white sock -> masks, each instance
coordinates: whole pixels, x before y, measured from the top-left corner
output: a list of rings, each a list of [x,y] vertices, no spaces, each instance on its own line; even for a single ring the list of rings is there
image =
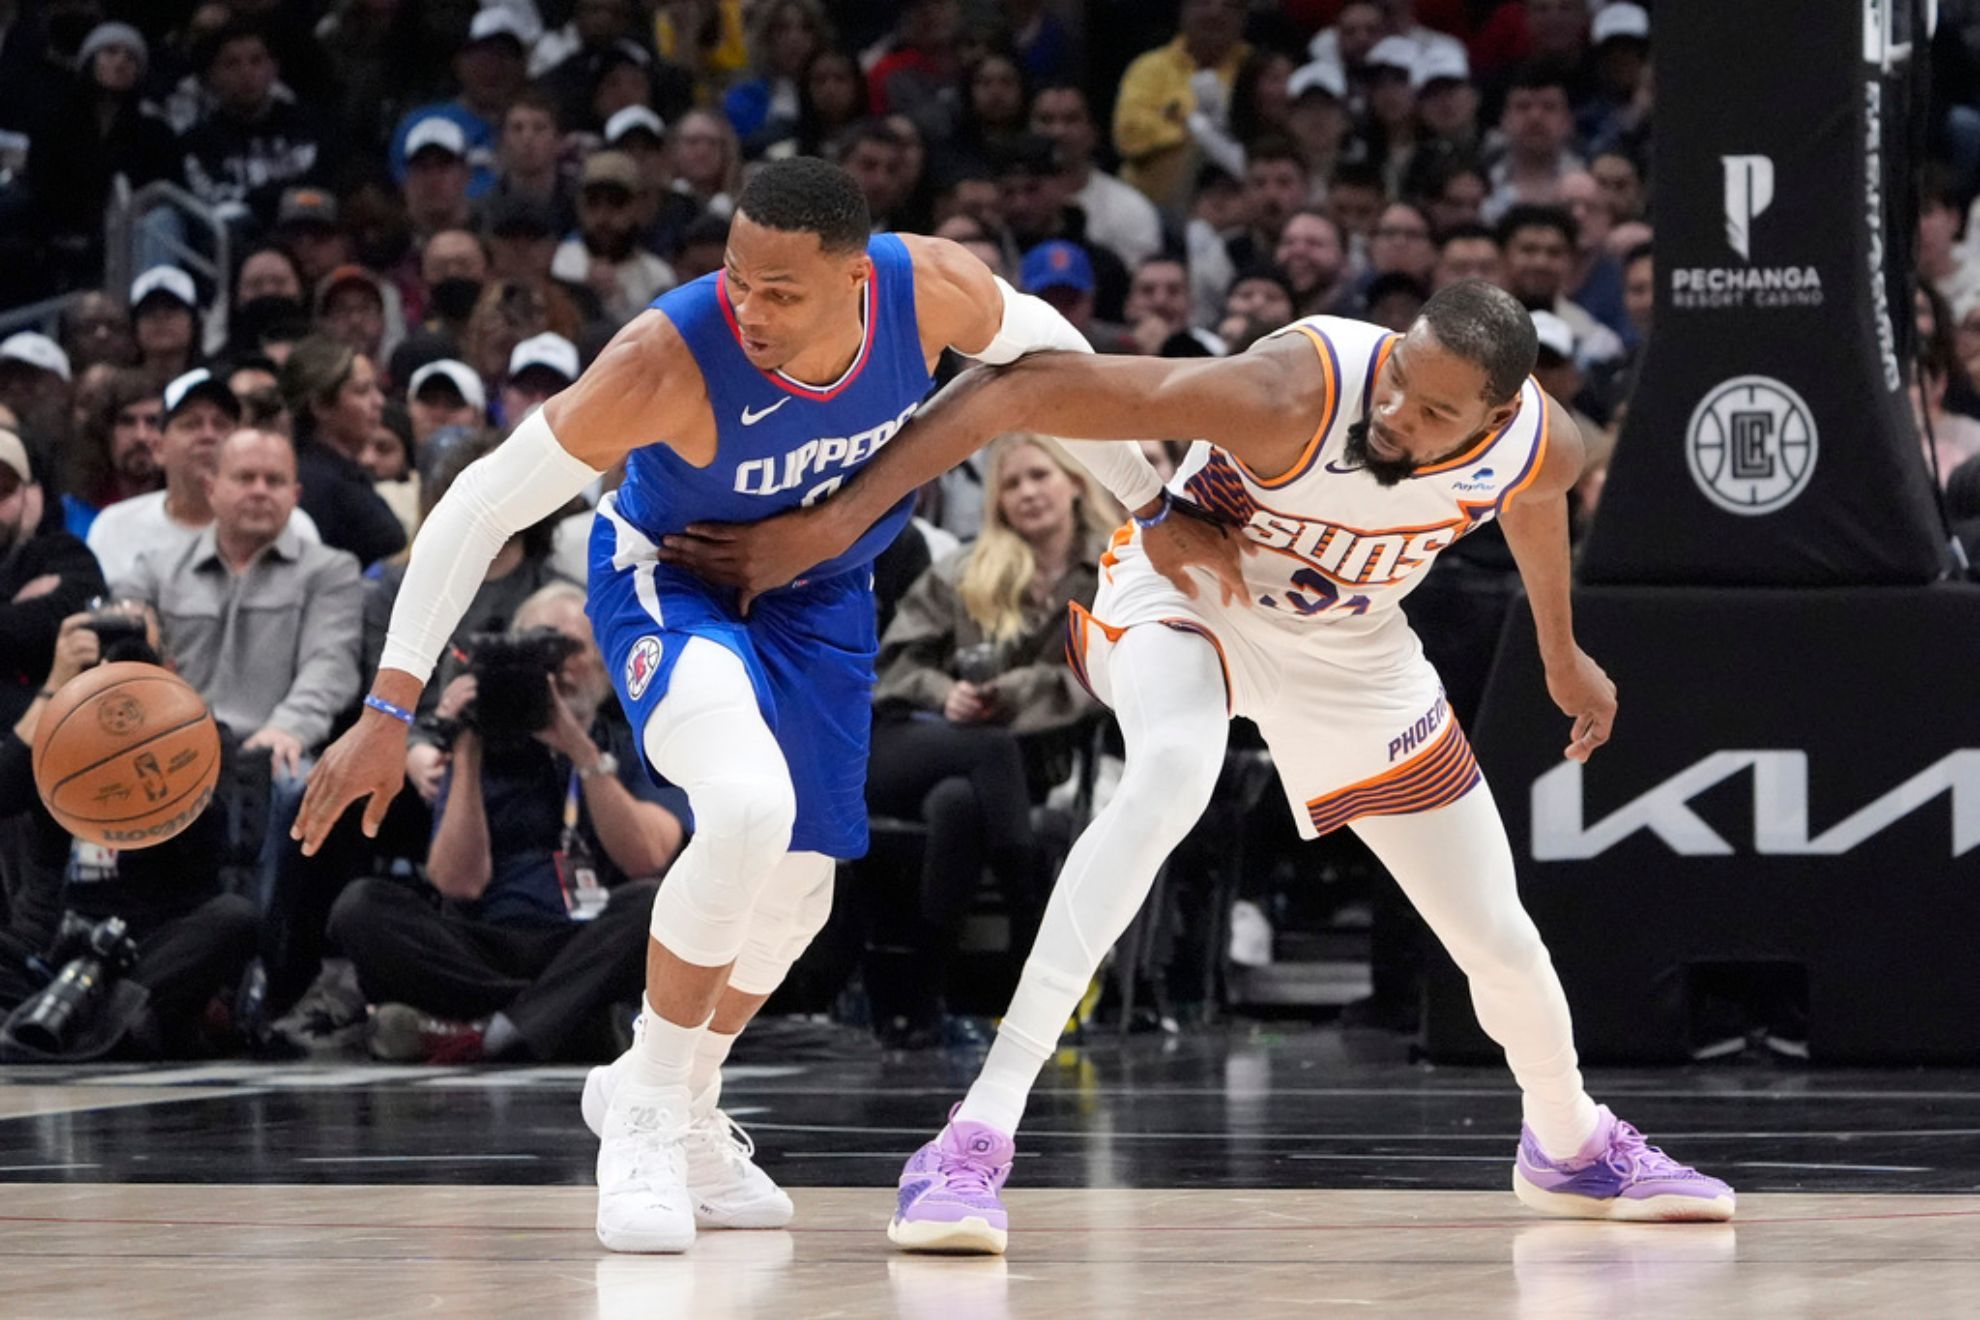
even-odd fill
[[[1595,1132],[1600,1121],[1596,1105],[1586,1093],[1578,1090],[1566,1100],[1558,1100],[1528,1091],[1523,1094],[1523,1118],[1548,1157],[1557,1162],[1572,1162]]]
[[[954,1118],[984,1123],[1014,1136],[1023,1116],[1029,1094],[1044,1063],[1051,1056],[1069,1014],[1063,1005],[1076,1002],[1087,986],[1044,967],[1035,958],[1028,961],[1019,986],[983,1066]]]
[[[692,1026],[677,1025],[649,1008],[642,1034],[628,1057],[628,1073],[624,1081],[636,1086],[678,1091],[680,1100],[685,1106],[696,1047],[707,1026],[706,1022]]]
[[[721,1069],[740,1033],[727,1034],[716,1031],[710,1025],[695,1046],[689,1080],[690,1112],[694,1118],[705,1117],[718,1107],[721,1089]]]

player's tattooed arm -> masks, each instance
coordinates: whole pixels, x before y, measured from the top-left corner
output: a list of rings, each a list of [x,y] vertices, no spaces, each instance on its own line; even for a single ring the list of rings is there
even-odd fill
[[[1585,461],[1585,445],[1570,412],[1554,400],[1546,398],[1545,446],[1539,469],[1530,484],[1510,499],[1499,520],[1516,562],[1532,608],[1549,692],[1561,710],[1573,720],[1571,739],[1563,754],[1582,762],[1609,737],[1617,706],[1615,685],[1602,668],[1577,645],[1573,633],[1570,598],[1571,580],[1566,493],[1578,479]]]

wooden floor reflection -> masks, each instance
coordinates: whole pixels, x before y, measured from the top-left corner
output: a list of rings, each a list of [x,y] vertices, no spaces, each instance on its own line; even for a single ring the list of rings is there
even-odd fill
[[[1504,1192],[1014,1190],[1011,1253],[1003,1260],[908,1257],[892,1251],[881,1232],[892,1199],[884,1189],[799,1189],[797,1223],[786,1233],[706,1233],[686,1257],[612,1257],[592,1239],[592,1193],[587,1187],[10,1184],[0,1189],[0,1310],[10,1317],[360,1316],[445,1315],[713,1320],[899,1316],[916,1320],[1002,1320],[1006,1317],[1236,1317],[1327,1314],[1545,1318],[1637,1316],[1973,1316],[1980,1297],[1980,1202],[1959,1196],[1749,1195],[1732,1225],[1617,1225],[1532,1219]]]

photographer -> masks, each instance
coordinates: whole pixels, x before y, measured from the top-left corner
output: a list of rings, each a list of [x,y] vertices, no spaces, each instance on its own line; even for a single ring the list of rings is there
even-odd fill
[[[615,703],[585,612],[582,589],[562,583],[545,587],[520,606],[507,639],[476,639],[470,669],[450,682],[437,709],[453,737],[435,807],[436,823],[427,864],[430,891],[379,878],[350,885],[331,914],[331,934],[350,956],[369,1001],[400,1003],[450,1023],[451,1031],[428,1042],[428,1056],[554,1059],[606,1053],[607,1006],[639,998],[643,985],[651,904],[658,880],[684,844],[685,795],[654,786]]]
[[[105,637],[112,637],[110,658],[158,661],[156,634],[139,627],[122,639],[114,617],[78,613],[62,621],[53,661],[41,690],[17,724],[0,736],[0,818],[22,818],[26,840],[23,883],[15,893],[12,933],[32,948],[46,948],[65,909],[93,924],[121,916],[137,944],[138,960],[126,976],[150,991],[149,1016],[134,1032],[134,1052],[181,1057],[207,1052],[200,1037],[206,1005],[216,993],[231,994],[255,949],[257,920],[253,904],[244,897],[222,893],[219,872],[226,806],[217,800],[178,836],[144,850],[119,851],[73,840],[42,807],[33,782],[30,746],[51,694],[104,658]]]

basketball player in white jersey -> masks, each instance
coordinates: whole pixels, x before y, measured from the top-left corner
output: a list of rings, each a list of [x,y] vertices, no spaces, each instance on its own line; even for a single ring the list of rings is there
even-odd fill
[[[1615,686],[1572,637],[1566,493],[1581,471],[1584,445],[1566,411],[1530,379],[1537,341],[1528,313],[1497,287],[1466,280],[1436,294],[1404,336],[1340,317],[1309,317],[1233,359],[1173,360],[1050,352],[960,377],[831,502],[745,527],[692,525],[661,554],[750,593],[780,585],[849,543],[898,498],[1000,432],[1025,429],[1084,439],[1166,438],[1198,441],[1167,490],[1139,506],[1105,558],[1093,610],[1073,609],[1068,648],[1076,671],[1117,714],[1127,747],[1123,781],[1069,854],[1008,1014],[979,1077],[940,1134],[907,1163],[889,1236],[906,1249],[1002,1252],[1008,1219],[999,1197],[1029,1089],[1101,960],[1142,903],[1161,861],[1197,820],[1220,774],[1230,716],[1250,716],[1266,738],[1303,836],[1351,826],[1385,864],[1468,977],[1480,1024],[1503,1047],[1524,1099],[1513,1187],[1526,1206],[1553,1215],[1626,1219],[1729,1219],[1733,1189],[1665,1156],[1583,1091],[1565,999],[1545,948],[1518,898],[1511,849],[1491,795],[1399,604],[1441,550],[1484,521],[1499,518],[1531,600],[1550,695],[1573,722],[1565,755],[1583,761],[1610,736]],[[1212,520],[1234,529],[1226,538],[1202,534]]]

